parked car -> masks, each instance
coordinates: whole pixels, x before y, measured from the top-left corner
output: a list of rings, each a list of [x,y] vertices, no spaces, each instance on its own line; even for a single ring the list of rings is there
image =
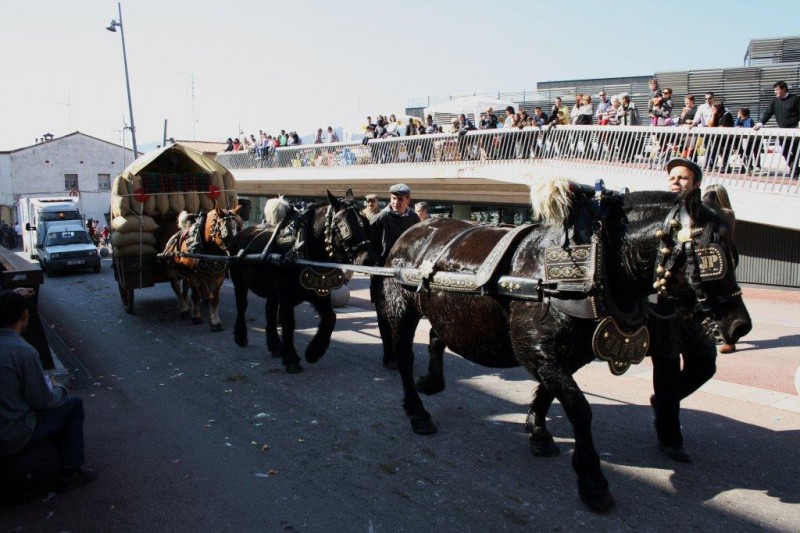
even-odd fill
[[[49,276],[55,271],[72,270],[78,270],[90,268],[96,273],[100,271],[100,259],[97,248],[92,242],[86,230],[79,221],[65,221],[47,224],[47,232],[42,243],[38,245],[38,258],[43,271]]]

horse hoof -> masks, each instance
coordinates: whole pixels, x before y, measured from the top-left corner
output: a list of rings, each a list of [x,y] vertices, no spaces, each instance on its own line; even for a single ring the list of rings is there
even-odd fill
[[[434,379],[429,376],[422,376],[417,380],[416,387],[417,391],[426,395],[433,395],[441,392],[446,388],[443,380]]]
[[[311,364],[313,364],[319,361],[324,354],[324,352],[322,353],[316,353],[310,350],[307,350],[305,356],[306,361]]]
[[[286,365],[286,372],[289,374],[298,374],[303,372],[304,370],[300,364],[298,363],[290,363]]]
[[[193,317],[191,322],[194,325],[202,324],[203,322],[202,318],[197,317]]]
[[[431,418],[428,416],[426,417],[411,417],[410,421],[411,421],[412,430],[417,434],[424,435],[430,435],[434,434],[438,431]]]
[[[247,336],[239,335],[234,335],[234,339],[236,344],[241,347],[244,347],[248,345],[248,340]]]
[[[385,359],[385,357],[383,361],[383,365],[386,369],[391,370],[397,370],[398,368],[398,363],[396,359]]]
[[[530,439],[530,445],[533,455],[539,457],[553,457],[559,455],[560,449],[554,442],[553,437],[543,439]]]
[[[224,330],[223,326],[220,322],[219,324],[212,324],[210,329],[211,329],[212,332],[219,332]]]
[[[585,491],[579,488],[579,495],[584,504],[588,506],[592,512],[602,514],[611,510],[615,505],[615,501],[611,492],[607,489],[599,492]]]
[[[190,313],[187,311],[184,311],[180,312],[180,318],[183,319],[187,319],[190,317]]]

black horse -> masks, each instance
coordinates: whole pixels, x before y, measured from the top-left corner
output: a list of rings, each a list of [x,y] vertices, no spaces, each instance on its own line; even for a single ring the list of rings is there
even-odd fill
[[[338,270],[317,270],[292,263],[292,257],[316,261],[332,261],[341,263],[374,264],[374,255],[368,237],[368,221],[359,212],[351,190],[347,190],[345,200],[339,200],[328,192],[329,203],[310,207],[301,212],[294,211],[284,200],[271,199],[265,211],[268,223],[247,228],[238,234],[230,245],[230,254],[244,256],[231,265],[230,272],[235,291],[237,318],[234,329],[235,342],[242,347],[249,343],[245,318],[248,289],[266,299],[266,340],[269,351],[282,358],[288,373],[299,373],[303,370],[294,346],[295,317],[294,307],[304,301],[310,301],[320,316],[318,331],[306,349],[305,358],[310,364],[318,361],[328,348],[337,317],[331,305],[330,290],[343,282],[343,273]],[[281,254],[286,260],[284,265],[269,264],[254,257],[268,249],[269,254]],[[282,340],[277,329],[279,311],[282,330]]]
[[[558,398],[573,426],[575,441],[573,460],[581,499],[596,513],[610,509],[614,502],[593,443],[590,406],[571,374],[594,359],[592,341],[598,320],[574,317],[562,311],[567,300],[555,300],[568,295],[551,292],[552,299],[537,301],[503,294],[499,291],[458,293],[422,283],[419,290],[394,278],[385,278],[375,306],[393,325],[391,339],[384,339],[384,348],[397,357],[404,393],[403,407],[416,434],[432,434],[437,431],[417,392],[432,394],[444,389],[442,358],[445,347],[474,362],[491,367],[524,366],[539,383],[526,420],[534,455],[552,455],[558,451],[544,423],[551,401]],[[602,236],[603,284],[607,307],[615,309],[620,317],[645,316],[647,296],[656,290],[677,300],[680,311],[694,309],[699,294],[706,313],[727,342],[734,342],[750,330],[751,323],[733,272],[737,258],[727,224],[720,212],[701,203],[699,190],[683,198],[667,192],[646,192],[609,196],[603,203],[603,216],[582,221],[580,205],[595,205],[590,194],[563,181],[556,188],[550,211],[561,214],[531,229],[505,256],[504,272],[518,280],[545,279],[545,250],[564,243],[565,231],[569,231],[569,242],[590,242],[592,233]],[[471,228],[466,222],[435,218],[408,229],[394,245],[386,266],[429,272],[480,273],[480,269],[498,241],[512,230],[500,227]],[[714,281],[702,281],[691,266],[695,258],[694,248],[684,253],[683,234],[699,248],[714,240],[728,269]],[[429,349],[431,356],[427,375],[413,383],[413,337],[421,316],[428,317],[432,328]],[[680,217],[689,231],[676,236]]]

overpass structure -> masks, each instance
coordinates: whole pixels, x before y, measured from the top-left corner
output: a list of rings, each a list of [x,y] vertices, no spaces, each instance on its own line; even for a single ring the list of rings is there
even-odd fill
[[[411,185],[414,199],[452,206],[451,216],[470,219],[471,207],[491,205],[523,210],[528,207],[530,186],[547,177],[562,176],[589,185],[602,178],[607,188],[638,190],[665,189],[665,162],[676,156],[690,157],[706,168],[703,184],[718,183],[727,187],[738,220],[736,239],[742,259],[737,276],[744,282],[800,287],[800,187],[798,183],[800,130],[764,129],[757,132],[749,129],[624,126],[559,126],[551,128],[534,128],[473,131],[465,135],[443,134],[377,139],[364,143],[334,143],[281,148],[271,151],[219,153],[216,160],[231,170],[236,179],[238,192],[243,196],[264,198],[281,194],[300,199],[323,198],[326,188],[338,194],[351,187],[357,196],[386,191],[391,184],[402,181]]]

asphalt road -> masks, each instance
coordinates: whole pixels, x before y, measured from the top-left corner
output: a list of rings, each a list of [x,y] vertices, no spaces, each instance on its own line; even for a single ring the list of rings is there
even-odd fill
[[[376,320],[366,299],[366,279],[355,277],[350,306],[340,310],[333,342],[325,358],[299,375],[288,375],[265,350],[263,300],[250,295],[250,345],[243,349],[233,343],[234,301],[229,281],[223,291],[221,315],[226,328],[220,334],[179,319],[168,283],[137,291],[134,316],[123,311],[107,259],[101,272],[50,277],[42,287],[39,309],[63,343],[54,342],[86,406],[87,465],[99,470],[97,482],[70,493],[0,510],[0,531],[501,531],[546,530],[659,531],[669,530],[796,531],[800,522],[800,403],[792,384],[800,362],[800,302],[758,296],[750,306],[755,330],[734,356],[720,356],[718,377],[685,403],[682,421],[694,464],[673,463],[658,452],[647,399],[651,391],[648,362],[616,378],[598,361],[576,374],[593,408],[595,441],[618,506],[603,517],[590,513],[579,500],[571,460],[573,442],[570,426],[558,404],[552,408],[550,427],[563,451],[559,457],[544,459],[531,456],[523,421],[534,384],[523,369],[498,370],[479,367],[452,355],[446,355],[447,390],[435,397],[423,398],[440,431],[429,438],[414,434],[402,411],[400,377],[382,368]],[[309,305],[298,308],[298,350],[302,353],[317,322]],[[417,375],[425,368],[427,331],[422,325],[417,335]]]

